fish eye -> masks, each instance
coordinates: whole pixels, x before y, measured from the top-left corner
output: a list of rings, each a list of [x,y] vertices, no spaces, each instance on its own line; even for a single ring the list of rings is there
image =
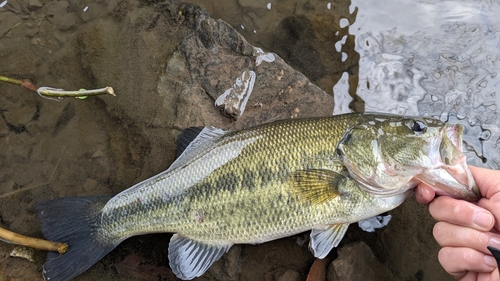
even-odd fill
[[[425,123],[421,121],[417,120],[414,120],[412,125],[411,125],[410,129],[416,133],[425,133],[427,129],[427,127]]]

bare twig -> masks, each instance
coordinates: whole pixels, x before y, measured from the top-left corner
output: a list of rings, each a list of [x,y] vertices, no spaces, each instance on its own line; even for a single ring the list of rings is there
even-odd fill
[[[39,87],[35,86],[32,82],[26,79],[22,80],[19,80],[0,75],[0,81],[19,85],[31,91],[38,93],[40,96],[45,98],[59,100],[64,97],[85,98],[89,96],[108,94],[116,96],[112,87],[108,86],[103,88],[90,90],[82,89],[75,91],[66,91],[62,89],[59,89],[47,87]]]
[[[68,247],[67,243],[54,242],[36,238],[26,236],[18,234],[0,227],[0,240],[7,242],[25,246],[33,248],[42,250],[55,251],[61,254],[63,254],[67,251]]]
[[[108,87],[97,89],[89,90],[81,89],[77,91],[65,91],[61,89],[57,89],[46,87],[40,87],[37,92],[42,95],[44,96],[55,97],[76,97],[91,96],[96,95],[109,94],[113,96],[116,96],[112,87],[106,86]]]

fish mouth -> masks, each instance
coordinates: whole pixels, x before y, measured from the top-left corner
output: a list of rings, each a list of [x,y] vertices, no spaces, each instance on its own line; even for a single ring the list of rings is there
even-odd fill
[[[447,125],[442,129],[440,142],[437,138],[435,143],[430,146],[429,156],[434,166],[429,169],[425,169],[422,173],[416,176],[417,179],[432,187],[438,195],[447,195],[456,198],[463,199],[469,201],[477,201],[481,196],[480,192],[470,171],[466,162],[466,157],[462,152],[463,145],[462,140],[463,126],[458,125]]]

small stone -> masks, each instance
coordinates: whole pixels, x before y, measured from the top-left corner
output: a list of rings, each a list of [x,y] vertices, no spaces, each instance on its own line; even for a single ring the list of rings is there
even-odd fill
[[[22,7],[20,3],[16,0],[9,0],[7,3],[7,5],[5,7],[9,10],[17,14],[21,13],[22,11]]]
[[[285,271],[283,275],[276,280],[279,281],[300,281],[301,279],[301,277],[299,273],[293,270],[289,269],[286,271]]]
[[[26,259],[31,262],[34,262],[34,255],[35,253],[33,249],[23,246],[17,246],[10,252],[9,256],[13,257],[17,257]]]
[[[41,37],[45,37],[48,33],[44,28],[41,28],[39,32],[39,36]]]
[[[235,245],[218,261],[212,266],[209,269],[210,274],[215,277],[216,280],[239,280],[240,267],[241,259],[241,246]]]
[[[75,27],[78,23],[79,22],[79,18],[76,13],[69,13],[63,17],[62,18],[57,24],[57,28],[60,30],[65,31]]]
[[[89,3],[88,7],[87,5],[85,12],[83,9],[80,13],[80,16],[83,21],[88,22],[94,19],[99,17],[104,16],[108,13],[108,7],[98,3]]]
[[[94,158],[98,158],[104,156],[104,154],[101,149],[99,149],[90,157]]]
[[[41,132],[40,129],[37,124],[36,121],[29,121],[25,126],[26,129],[29,134],[33,136],[39,134]]]
[[[5,194],[14,191],[18,186],[13,180],[9,180],[0,184],[0,194]],[[6,161],[1,161],[4,162]],[[0,164],[2,164],[1,162]]]
[[[86,195],[99,194],[98,186],[98,182],[96,180],[88,178],[83,185],[84,193]]]
[[[23,106],[25,107],[21,107],[9,109],[4,114],[5,119],[7,123],[12,125],[16,127],[25,125],[26,124],[32,119],[36,112],[36,108],[35,107],[27,106]]]
[[[26,30],[25,35],[29,37],[34,37],[38,32],[39,34],[39,28],[30,28]]]
[[[56,1],[48,3],[44,6],[42,10],[45,10],[45,13],[49,15],[53,15],[53,17],[47,17],[47,20],[53,24],[57,25],[64,17],[68,14],[67,9],[69,5],[70,4],[66,1]]]
[[[28,6],[30,10],[35,10],[39,8],[43,7],[43,3],[42,3],[38,0],[29,0],[28,2]]]

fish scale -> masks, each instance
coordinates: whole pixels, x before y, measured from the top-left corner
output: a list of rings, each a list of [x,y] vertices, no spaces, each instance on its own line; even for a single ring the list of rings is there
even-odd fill
[[[217,169],[209,176],[190,188],[183,194],[166,203],[158,202],[153,211],[141,213],[133,220],[128,216],[123,216],[131,226],[123,233],[115,233],[116,237],[126,237],[146,232],[177,232],[202,241],[225,241],[229,238],[235,243],[255,243],[259,241],[266,241],[266,232],[282,224],[280,218],[303,208],[310,209],[309,212],[322,213],[333,206],[312,206],[306,202],[300,202],[290,191],[289,175],[292,171],[313,168],[314,163],[309,162],[316,157],[318,162],[328,162],[323,159],[324,155],[335,155],[336,144],[343,134],[348,124],[344,122],[332,122],[327,118],[320,120],[314,120],[315,130],[311,131],[311,120],[300,120],[296,122],[282,122],[278,124],[266,124],[247,131],[230,133],[217,141],[216,145],[220,148],[219,157],[224,157],[226,149],[231,149],[233,144],[258,135],[258,140],[245,146],[237,158],[232,159]],[[311,223],[315,225],[321,222],[317,219],[311,222],[309,217],[295,217],[295,221],[289,221],[281,227],[284,229],[272,237],[299,232],[310,229]],[[257,177],[253,177],[254,183],[245,182],[242,177],[246,173],[268,176],[270,171],[273,179],[264,183]],[[282,213],[273,215],[265,211],[269,205],[269,196],[276,199],[271,201],[279,205]],[[162,188],[168,188],[168,184],[160,181],[150,189],[160,193]],[[204,222],[196,222],[193,213],[195,209],[204,214]],[[212,232],[214,220],[227,231]],[[152,217],[163,217],[164,221],[159,220],[151,225],[147,219]],[[131,209],[138,208],[142,202],[132,200]],[[235,208],[239,209],[242,216],[229,215]],[[202,159],[204,166],[212,166],[211,159]],[[178,173],[179,178],[189,177],[188,174]],[[262,206],[258,213],[253,208]],[[271,223],[269,226],[263,225],[266,220]],[[131,193],[132,198],[141,196]],[[320,156],[314,152],[321,150]],[[308,159],[307,164],[301,159]],[[314,168],[325,168],[323,165]],[[288,139],[294,139],[291,144]],[[123,225],[121,221],[116,223]]]
[[[419,174],[411,175],[412,171],[426,172],[434,183],[444,182],[452,185],[452,191],[465,198],[477,198],[477,194],[473,193],[468,171],[460,162],[452,170],[466,169],[461,177],[468,183],[454,182],[440,170],[438,162],[429,166],[429,159],[423,149],[435,149],[446,159],[462,158],[456,147],[461,130],[433,119],[376,114],[349,114],[318,118],[283,120],[239,131],[225,132],[219,129],[207,127],[198,134],[185,134],[195,137],[169,169],[124,191],[110,199],[106,197],[74,199],[57,199],[37,206],[44,236],[68,242],[69,251],[63,256],[49,255],[44,267],[44,276],[56,280],[67,280],[89,267],[125,239],[135,235],[158,232],[173,232],[168,251],[171,269],[180,279],[191,279],[201,275],[233,245],[242,243],[257,244],[311,230],[310,247],[316,257],[323,258],[339,243],[350,223],[362,220],[395,208],[407,197],[418,182],[428,180]],[[453,130],[457,139],[448,140],[447,130]],[[81,268],[65,274],[60,268]]]

